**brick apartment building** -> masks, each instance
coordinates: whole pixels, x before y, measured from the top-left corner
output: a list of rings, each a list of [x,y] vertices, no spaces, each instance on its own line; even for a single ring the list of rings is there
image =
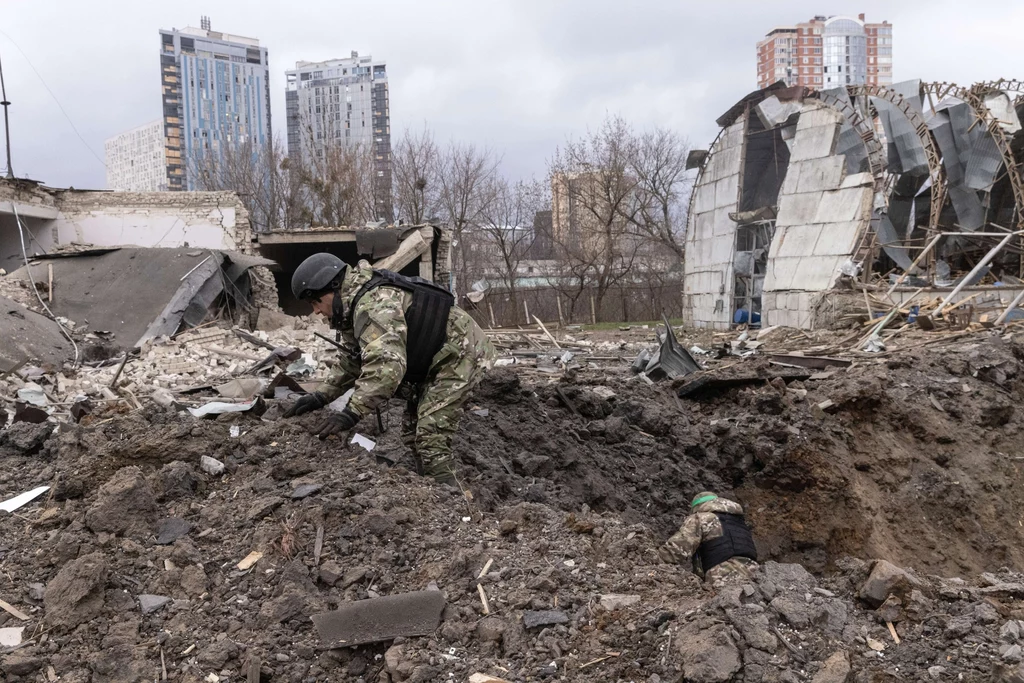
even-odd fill
[[[816,16],[812,20],[794,25],[774,28],[757,46],[758,87],[763,88],[781,80],[792,86],[801,85],[816,89],[826,89],[853,84],[887,85],[892,83],[892,25],[886,21],[879,23],[866,23],[864,13],[855,18],[844,16]]]

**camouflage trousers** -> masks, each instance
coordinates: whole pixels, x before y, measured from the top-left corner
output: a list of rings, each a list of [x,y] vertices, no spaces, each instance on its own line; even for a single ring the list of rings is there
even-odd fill
[[[406,417],[403,423],[403,442],[412,449],[414,459],[422,474],[438,478],[456,474],[452,454],[452,443],[463,412],[463,405],[494,361],[495,351],[485,334],[467,313],[460,311],[460,315],[454,316],[448,321],[448,341],[435,356],[432,365],[436,370],[421,388],[418,396],[408,401]]]
[[[758,567],[757,562],[744,557],[734,557],[713,567],[705,573],[705,581],[710,583],[714,588],[718,588],[735,583],[746,583],[751,580],[753,571]]]

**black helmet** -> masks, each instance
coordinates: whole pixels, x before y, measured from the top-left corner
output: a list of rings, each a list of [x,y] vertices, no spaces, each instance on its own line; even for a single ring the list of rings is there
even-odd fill
[[[323,291],[329,289],[334,282],[339,280],[343,277],[346,265],[340,258],[328,253],[317,253],[304,260],[293,273],[291,285],[292,291],[296,298],[302,300],[308,300],[316,298]]]

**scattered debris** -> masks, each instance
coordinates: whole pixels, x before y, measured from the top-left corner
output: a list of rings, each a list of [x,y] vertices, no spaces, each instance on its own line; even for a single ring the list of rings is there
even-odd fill
[[[376,442],[373,440],[358,433],[354,433],[350,442],[350,443],[361,447],[367,451],[372,452],[376,446]]]
[[[22,507],[38,497],[50,489],[50,486],[41,486],[4,501],[0,502],[0,510],[10,513]]]
[[[159,521],[157,526],[155,543],[159,545],[168,545],[189,533],[192,527],[190,523],[183,519],[179,518],[166,518]]]
[[[244,571],[249,569],[264,556],[262,552],[258,551],[252,551],[237,564],[237,570]]]
[[[0,629],[0,646],[10,648],[19,646],[22,642],[22,637],[25,627],[5,627]]]
[[[408,637],[428,635],[437,628],[445,605],[444,593],[437,590],[425,590],[345,603],[336,611],[312,615],[312,619],[320,637],[323,647],[349,647],[370,643],[391,640],[400,636]]]
[[[224,473],[226,468],[225,464],[214,458],[204,455],[200,459],[200,466],[203,471],[213,476],[218,476]]]
[[[142,614],[149,614],[158,610],[162,607],[171,602],[171,597],[147,594],[140,594],[138,598]]]
[[[565,612],[558,610],[543,610],[539,611],[525,611],[523,614],[523,626],[528,629],[566,623],[568,622],[568,617]]]

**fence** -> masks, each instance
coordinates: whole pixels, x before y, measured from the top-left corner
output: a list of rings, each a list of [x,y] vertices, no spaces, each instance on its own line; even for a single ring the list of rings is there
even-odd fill
[[[564,324],[588,324],[596,322],[658,321],[664,312],[670,318],[682,318],[682,283],[662,285],[621,287],[608,290],[598,306],[595,288],[585,289],[575,299],[565,292],[552,288],[517,290],[514,305],[507,291],[491,289],[481,303],[473,304],[463,299],[462,305],[482,327],[512,327],[534,323],[533,316],[539,317],[542,321],[560,322]],[[579,290],[569,293],[575,296]]]

